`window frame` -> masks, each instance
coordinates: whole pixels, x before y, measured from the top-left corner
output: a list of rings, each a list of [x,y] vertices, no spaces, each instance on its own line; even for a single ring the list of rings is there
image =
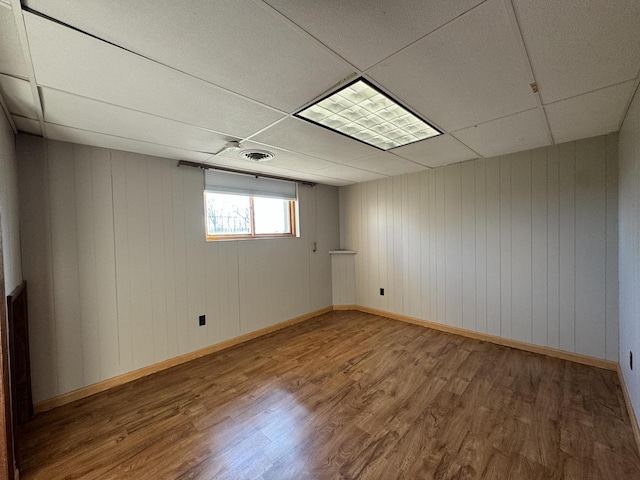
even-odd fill
[[[256,234],[255,229],[254,196],[250,195],[238,195],[248,197],[250,204],[249,208],[250,212],[250,227],[251,233],[245,234],[223,234],[209,235],[207,232],[207,193],[216,193],[214,192],[208,192],[205,190],[203,196],[205,224],[205,242],[242,240],[257,239],[294,238],[298,237],[296,215],[296,206],[297,200],[288,200],[282,199],[288,203],[288,210],[290,227],[291,233],[285,233],[261,234]]]

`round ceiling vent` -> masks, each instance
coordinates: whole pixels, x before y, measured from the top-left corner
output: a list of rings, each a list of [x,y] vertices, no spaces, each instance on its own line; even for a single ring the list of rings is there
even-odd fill
[[[262,150],[252,149],[250,150],[244,150],[239,153],[241,158],[255,162],[263,162],[268,161],[274,158],[274,154],[268,151]]]

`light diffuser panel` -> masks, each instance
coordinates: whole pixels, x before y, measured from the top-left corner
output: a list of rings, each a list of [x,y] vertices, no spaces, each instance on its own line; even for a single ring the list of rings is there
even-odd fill
[[[343,134],[383,150],[387,150],[439,135],[439,131],[378,90],[363,79],[359,79],[340,90],[299,112],[296,116]]]

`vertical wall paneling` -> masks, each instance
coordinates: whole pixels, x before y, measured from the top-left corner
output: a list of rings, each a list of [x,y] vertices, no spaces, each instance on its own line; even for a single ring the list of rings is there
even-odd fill
[[[500,313],[501,320],[500,323],[500,336],[507,338],[512,338],[512,228],[511,161],[511,156],[500,156],[500,175],[499,180],[500,202]]]
[[[430,297],[430,314],[427,319],[434,322],[438,322],[438,279],[437,275],[439,260],[437,252],[438,241],[437,230],[436,174],[436,170],[429,170],[427,174],[429,187],[428,191],[429,227],[429,247],[430,283],[429,281],[430,289],[429,295]]]
[[[324,244],[322,231],[314,239],[302,224],[302,236],[298,239],[291,239],[287,242],[271,240],[267,247],[271,251],[277,250],[280,255],[284,287],[292,294],[292,301],[287,300],[288,298],[277,285],[274,285],[270,295],[274,304],[273,316],[270,324],[278,321],[282,318],[292,318],[311,311],[311,297],[316,295],[312,292],[313,288],[325,291],[322,295],[330,305],[331,301],[329,286],[330,276],[327,271],[327,280],[326,289],[311,280],[317,276],[311,272],[311,261],[303,262],[292,262],[287,260],[291,258],[310,258],[314,256],[319,259],[321,254],[324,263],[328,268],[330,260],[328,252],[337,245],[334,241],[320,252],[312,253],[313,242],[317,240],[318,249]],[[327,202],[323,200],[324,185],[314,187],[306,187],[307,196],[301,196],[301,205],[303,217],[309,225],[316,223],[316,216],[323,211],[324,206]],[[326,231],[333,231],[335,238],[339,238],[336,224],[327,223]],[[317,198],[317,208],[306,208],[313,205],[312,198]],[[333,204],[337,211],[337,203]],[[324,303],[319,308],[328,305]],[[316,271],[320,274],[320,268]]]
[[[176,330],[168,333],[175,335],[178,355],[183,354],[189,351],[189,340],[187,324],[189,317],[188,309],[186,243],[185,233],[186,227],[184,212],[185,212],[183,174],[184,170],[173,168],[171,189],[173,197],[172,200],[173,222],[173,242],[174,250],[173,254],[174,264],[174,277],[177,320],[175,324]]]
[[[622,125],[619,135],[619,231],[619,334],[620,344],[619,349],[620,366],[637,418],[640,414],[640,380],[636,365],[633,372],[630,368],[629,355],[632,351],[637,358],[640,347],[640,331],[638,319],[640,318],[640,95],[636,92]]]
[[[487,258],[486,264],[487,274],[486,278],[487,292],[487,332],[492,335],[500,335],[501,331],[501,226],[500,203],[500,157],[486,159],[485,177],[486,181],[486,224]]]
[[[367,210],[366,214],[368,222],[367,229],[367,238],[368,242],[367,249],[367,265],[369,273],[368,275],[369,283],[367,291],[370,304],[379,309],[380,304],[379,287],[380,289],[379,272],[379,243],[378,239],[379,235],[379,218],[378,210],[379,206],[378,197],[378,181],[373,181],[366,184],[366,200]]]
[[[183,214],[185,219],[187,275],[188,328],[189,334],[189,350],[196,350],[207,346],[207,330],[210,325],[209,321],[203,326],[199,326],[198,320],[200,315],[206,315],[205,270],[205,264],[203,260],[205,256],[205,243],[203,239],[205,235],[204,216],[203,185],[202,173],[199,169],[187,168],[182,168],[184,189],[185,209]]]
[[[559,241],[560,237],[559,222],[559,177],[558,146],[547,147],[547,319],[547,345],[552,348],[559,348],[560,342],[559,338],[560,326],[560,304],[559,273],[560,267],[559,258]]]
[[[71,179],[75,185],[76,221],[78,272],[78,281],[80,306],[79,319],[81,319],[83,371],[83,384],[91,384],[101,380],[100,355],[93,354],[100,351],[100,339],[97,298],[97,273],[95,243],[95,233],[93,195],[93,180],[91,153],[90,147],[78,145],[73,145],[73,155],[75,179]]]
[[[333,305],[354,305],[356,300],[355,297],[355,254],[337,253],[331,254],[333,295],[332,301]]]
[[[366,184],[360,184],[356,188],[359,203],[358,220],[359,253],[357,258],[360,276],[357,284],[358,288],[358,302],[368,302],[369,297],[368,290],[370,286],[369,281],[370,280],[368,268],[368,219],[366,207]]]
[[[429,196],[429,171],[425,170],[419,173],[419,201],[420,223],[420,249],[421,253],[420,276],[420,308],[421,314],[417,317],[426,318],[430,318],[431,314],[430,307],[430,242]]]
[[[409,232],[410,228],[409,221],[409,200],[408,175],[403,175],[400,177],[401,181],[400,185],[401,208],[400,227],[402,231],[402,280],[403,290],[402,311],[399,313],[407,314],[410,310],[410,292],[411,288],[410,281],[410,269],[409,265],[410,261],[409,242]]]
[[[20,225],[18,179],[18,164],[16,152],[16,138],[7,118],[3,116],[0,119],[0,210],[2,214],[2,236],[5,291],[9,294],[22,283],[23,277],[22,272],[20,238]]]
[[[310,283],[308,290],[310,297],[310,302],[308,306],[301,303],[296,307],[303,309],[307,308],[314,311],[332,303],[331,288],[313,288],[314,285],[331,285],[332,279],[332,272],[331,263],[327,261],[327,253],[336,246],[335,239],[339,237],[339,223],[335,221],[335,213],[339,208],[339,201],[334,189],[323,185],[318,185],[314,188],[316,195],[316,208],[315,212],[316,234],[315,238],[317,251],[313,252],[312,237],[308,241],[307,248],[300,248],[300,255],[308,254],[310,261]],[[303,284],[300,288],[307,288]]]
[[[240,316],[238,296],[239,275],[238,264],[238,242],[218,242],[206,245],[207,267],[206,277],[207,293],[207,310],[209,317],[209,332],[210,344],[230,339],[241,334],[240,323]]]
[[[374,300],[371,295],[372,283],[369,259],[369,251],[371,242],[369,234],[369,221],[370,209],[368,205],[368,196],[369,192],[366,184],[359,185],[358,192],[361,206],[360,231],[360,240],[361,250],[359,253],[360,267],[363,273],[362,281],[360,281],[361,289],[361,298],[370,305]]]
[[[385,288],[385,298],[382,302],[386,303],[388,311],[394,311],[395,307],[394,298],[395,293],[394,278],[394,238],[393,203],[393,178],[387,178],[382,180],[384,183],[384,190],[381,191],[380,198],[383,205],[379,204],[381,215],[386,218],[385,225],[385,240],[386,250],[383,255],[386,260],[384,283],[383,288]]]
[[[366,252],[375,268],[364,265],[356,273],[356,283],[368,282],[371,277],[380,276],[386,264],[388,297],[358,298],[359,304],[514,339],[604,358],[615,358],[617,325],[614,299],[617,293],[615,256],[616,200],[616,163],[615,134],[418,172],[343,188],[341,211],[345,211],[345,248]],[[348,234],[360,219],[370,225],[361,229],[362,235],[386,231],[386,237],[373,241]],[[369,193],[352,197],[349,193],[357,189]],[[370,211],[375,211],[376,227],[370,223]]]
[[[346,237],[348,228],[346,220],[348,214],[346,210],[346,205],[347,203],[344,196],[347,194],[348,190],[346,189],[339,189],[338,195],[339,199],[338,200],[339,204],[338,208],[339,222],[339,245],[342,250],[346,242]]]
[[[618,249],[618,164],[618,134],[611,134],[607,136],[606,184],[606,280],[606,358],[613,361],[618,361],[619,337],[618,319],[619,313],[619,295],[617,269]]]
[[[153,341],[147,341],[153,338],[153,327],[151,285],[151,255],[149,242],[150,236],[149,201],[147,166],[147,156],[137,155],[127,160],[125,164],[125,178],[127,203],[125,212],[120,212],[126,216],[127,223],[129,261],[128,265],[130,282],[129,289],[131,312],[131,328],[133,351],[133,367],[137,369],[154,362],[154,348]]]
[[[487,333],[487,226],[486,201],[487,197],[486,186],[486,161],[482,159],[474,161],[475,175],[475,263],[476,280],[475,282],[476,292],[475,308],[476,316],[476,329],[480,332]]]
[[[404,297],[403,290],[405,287],[403,283],[403,250],[404,244],[403,240],[402,215],[402,204],[403,176],[395,176],[393,179],[393,246],[394,271],[393,297],[394,299],[394,313],[402,314],[404,311]]]
[[[548,218],[547,189],[547,148],[539,148],[531,152],[531,278],[532,289],[531,294],[532,316],[531,323],[532,331],[531,342],[540,345],[548,345],[548,313],[549,305],[547,300],[548,258],[548,235],[547,222]]]
[[[165,283],[165,291],[166,295],[162,304],[164,305],[166,322],[166,332],[167,349],[166,354],[169,359],[179,354],[177,338],[178,320],[176,291],[176,273],[174,237],[175,232],[173,203],[174,199],[173,188],[173,174],[174,166],[168,162],[157,162],[160,163],[157,167],[161,173],[162,190],[161,188],[162,235],[164,250],[161,259],[156,260],[164,263]]]
[[[167,281],[165,255],[165,243],[164,226],[165,214],[163,210],[163,172],[158,164],[157,168],[153,159],[148,157],[147,162],[148,206],[149,227],[150,271],[151,302],[153,326],[154,361],[159,361],[169,358],[168,351],[168,324],[166,299],[168,295],[167,288]]]
[[[69,144],[55,144],[48,147],[48,157],[50,206],[53,285],[54,303],[54,313],[56,320],[57,361],[59,388],[67,391],[77,389],[84,385],[83,378],[83,349],[78,347],[83,341],[79,287],[78,249],[76,226],[75,179],[74,169],[73,146]]]
[[[437,318],[433,320],[446,325],[446,304],[447,300],[446,295],[447,286],[446,279],[446,267],[447,253],[445,221],[445,168],[435,169],[435,180],[436,184],[435,191],[436,196],[435,200],[436,216],[436,256],[437,260],[436,267]]]
[[[575,348],[575,183],[575,143],[567,143],[559,146],[558,154],[559,172],[559,313],[560,325],[559,348],[573,352]]]
[[[420,174],[407,175],[407,201],[408,199],[407,211],[408,239],[407,243],[408,265],[409,301],[408,309],[404,311],[409,315],[418,318],[422,315],[421,284],[421,267],[422,263],[421,256],[421,218],[420,214],[421,210],[420,197]]]
[[[346,280],[346,275],[344,262],[336,255],[332,255],[332,301],[334,305],[346,305],[347,292],[345,292]],[[355,268],[355,261],[354,263],[354,270]]]
[[[118,344],[119,366],[120,372],[125,372],[133,369],[133,353],[131,326],[131,311],[129,285],[130,286],[128,238],[126,210],[127,206],[127,199],[125,165],[125,155],[121,152],[111,152],[112,187],[113,193],[114,242],[115,250],[116,289],[118,324]]]
[[[258,263],[258,259],[264,255],[263,248],[265,243],[259,244],[250,244],[246,242],[242,242],[238,244],[239,272],[239,280],[241,284],[245,286],[244,296],[252,296],[255,302],[240,302],[240,328],[241,334],[248,332],[254,324],[260,328],[260,326],[266,324],[272,313],[272,305],[267,294],[268,284],[262,285],[261,278],[266,273],[264,265]],[[274,272],[271,272],[272,278],[270,283],[273,283]]]
[[[512,279],[511,283],[512,301],[512,319],[511,324],[512,338],[530,343],[532,335],[532,206],[532,179],[531,152],[527,151],[511,155],[511,239]]]
[[[458,327],[462,327],[462,237],[461,192],[461,165],[457,164],[445,168],[445,223],[446,261],[445,267],[446,283],[446,324]]]
[[[250,332],[327,306],[332,303],[330,251],[339,247],[338,189],[330,186],[300,187],[300,238],[214,242],[205,243],[202,171],[176,166],[176,161],[19,135],[17,150],[20,159],[19,184],[24,275],[30,286],[30,328],[34,401],[38,402],[105,379]],[[206,326],[198,326],[198,316],[204,314],[207,318]]]
[[[224,295],[226,292],[227,281],[223,281],[226,277],[223,263],[224,259],[220,257],[221,248],[205,248],[205,282],[207,287],[206,304],[206,308],[208,319],[207,339],[210,344],[222,341],[224,337],[223,333],[226,313],[225,311],[226,303]]]
[[[383,288],[387,289],[388,279],[387,275],[388,262],[388,249],[387,244],[388,232],[387,221],[388,223],[387,210],[387,191],[388,179],[381,179],[377,181],[377,211],[378,233],[378,274],[378,288]],[[389,311],[388,294],[384,296],[379,296],[379,308],[385,311]]]
[[[344,187],[348,194],[346,198],[349,203],[345,209],[348,215],[346,220],[347,230],[350,234],[345,236],[345,245],[360,245],[360,238],[361,234],[360,229],[361,220],[360,216],[361,208],[361,203],[359,195],[359,184]],[[361,254],[355,257],[356,267],[356,302],[361,302],[363,299],[361,291],[362,285],[362,267]]]
[[[116,287],[116,266],[115,255],[113,198],[111,171],[111,156],[109,151],[101,148],[92,148],[90,152],[92,169],[93,214],[96,270],[96,297],[98,317],[100,378],[109,378],[119,374],[118,340],[118,307]]]
[[[20,222],[23,276],[29,283],[29,317],[30,359],[32,370],[33,400],[55,395],[59,391],[57,353],[57,323],[55,315],[53,283],[52,236],[50,225],[51,214],[47,146],[45,140],[19,135],[17,141],[19,159],[18,163]],[[32,218],[41,218],[40,222],[34,222]]]
[[[575,348],[578,353],[604,358],[606,347],[605,322],[601,321],[606,318],[606,257],[599,254],[606,249],[606,142],[594,138],[576,142],[575,205],[575,239],[576,325],[575,329],[576,343]]]
[[[469,330],[477,330],[476,293],[476,211],[475,172],[475,162],[461,163],[461,200],[462,258],[462,326]]]

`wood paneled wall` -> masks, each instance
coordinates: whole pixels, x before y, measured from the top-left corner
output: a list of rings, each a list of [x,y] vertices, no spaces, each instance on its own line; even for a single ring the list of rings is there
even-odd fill
[[[14,134],[4,113],[0,111],[0,212],[2,216],[2,237],[4,252],[4,266],[5,292],[9,293],[22,283],[22,273],[20,257],[20,246],[19,223],[17,167]]]
[[[355,280],[355,254],[348,254],[341,253],[331,255],[332,269],[333,306],[351,306],[356,305]]]
[[[619,263],[620,295],[620,365],[637,417],[640,413],[640,341],[640,95],[637,91],[621,128],[619,149],[620,167],[620,191],[619,204],[620,240]],[[629,357],[631,351],[634,355],[634,369],[631,371]]]
[[[356,304],[498,336],[616,361],[618,357],[617,218],[617,135],[613,134],[494,158],[485,159],[344,187],[340,191],[342,248],[356,250]],[[381,287],[385,288],[385,296],[378,295]]]
[[[336,187],[300,187],[300,239],[252,240],[206,243],[204,239],[203,183],[201,170],[176,166],[176,161],[19,135],[18,139],[21,221],[24,274],[30,285],[30,330],[34,401],[38,402],[117,375],[244,334],[331,305],[331,266],[328,251],[339,247],[338,196]],[[198,327],[198,315],[207,314],[207,325]],[[317,242],[317,252],[312,252],[313,242]]]

